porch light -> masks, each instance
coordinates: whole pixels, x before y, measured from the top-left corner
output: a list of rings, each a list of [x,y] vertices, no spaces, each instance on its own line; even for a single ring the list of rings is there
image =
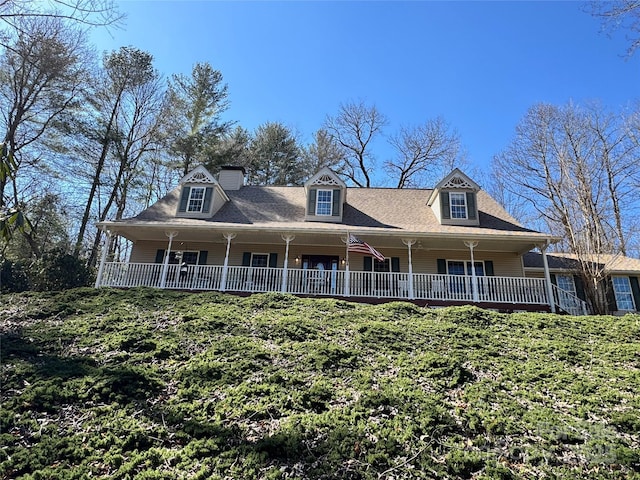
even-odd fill
[[[346,260],[343,256],[341,259],[341,263],[343,266],[346,262]]]
[[[296,256],[295,258],[295,262],[298,263],[300,262],[300,256]]]

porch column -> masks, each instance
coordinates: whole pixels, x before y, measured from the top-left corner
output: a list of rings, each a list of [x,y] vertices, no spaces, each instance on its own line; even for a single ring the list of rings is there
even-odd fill
[[[553,292],[553,286],[551,281],[547,258],[546,254],[546,250],[551,242],[546,243],[541,245],[537,245],[541,252],[542,256],[545,276],[545,280],[547,288],[548,301],[551,309],[551,313],[556,313],[556,309],[554,297]]]
[[[101,287],[102,277],[103,273],[105,264],[109,249],[111,248],[112,232],[108,230],[105,230],[106,236],[104,243],[99,269],[97,275],[95,284],[95,288]]]
[[[169,258],[170,256],[173,238],[178,235],[178,231],[169,231],[164,234],[169,238],[167,250],[165,253],[162,272],[161,277],[160,288],[165,288],[166,284],[166,279],[168,271]]]
[[[286,242],[286,246],[284,262],[284,266],[282,278],[281,291],[283,293],[287,292],[288,270],[288,266],[289,246],[290,242],[296,237],[293,235],[281,235],[281,238]]]
[[[474,248],[478,246],[478,241],[465,241],[464,243],[470,250],[471,265],[472,267],[471,272],[472,270],[472,293],[474,302],[479,302],[479,298],[477,284],[477,278],[475,269],[474,254]]]
[[[347,232],[346,238],[341,239],[345,242],[346,247],[345,258],[345,263],[344,286],[344,293],[343,291],[344,296],[349,297],[350,295],[350,287],[349,252],[349,248],[350,232]]]
[[[221,278],[220,291],[226,291],[226,287],[228,271],[228,263],[230,248],[231,241],[235,238],[237,234],[233,233],[226,233],[222,235],[227,241],[226,251],[223,266]]]
[[[412,264],[412,251],[411,247],[416,243],[416,239],[403,239],[402,241],[408,248],[408,291],[409,299],[415,299],[414,288],[414,284]]]

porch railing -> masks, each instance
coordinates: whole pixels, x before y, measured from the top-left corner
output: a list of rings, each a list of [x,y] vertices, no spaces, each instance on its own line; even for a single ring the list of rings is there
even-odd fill
[[[221,265],[189,265],[185,270],[176,265],[107,262],[104,267],[102,277],[97,281],[97,286],[126,287],[144,286],[174,289],[231,291],[246,292],[280,292],[328,296],[343,296],[499,303],[549,305],[545,281],[537,278],[482,276],[476,277],[475,287],[472,276],[466,276],[416,273],[410,277],[408,273],[392,273],[351,271],[347,277],[347,271],[269,268],[230,266],[226,270]],[[586,312],[586,307],[576,302],[577,298],[571,298],[562,290],[554,288],[554,302],[570,313],[575,313],[567,308],[573,305]]]
[[[587,303],[578,297],[554,285],[553,286],[553,292],[555,304],[569,314],[578,316],[583,315],[588,315],[589,311]]]

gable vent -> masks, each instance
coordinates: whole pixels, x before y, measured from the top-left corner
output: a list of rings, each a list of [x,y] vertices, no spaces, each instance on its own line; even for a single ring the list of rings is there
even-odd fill
[[[328,185],[333,186],[339,186],[339,184],[336,180],[336,179],[329,175],[322,175],[319,177],[314,181],[313,181],[312,185],[319,185],[324,186]]]
[[[475,189],[475,186],[471,184],[463,178],[456,176],[454,176],[439,188],[463,189]]]

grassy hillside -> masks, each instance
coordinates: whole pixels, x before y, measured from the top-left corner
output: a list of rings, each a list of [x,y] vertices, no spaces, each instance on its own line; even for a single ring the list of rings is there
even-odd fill
[[[49,479],[179,479],[278,479],[527,478],[640,478],[640,316],[579,318],[541,314],[498,314],[470,307],[430,310],[403,303],[369,306],[328,299],[306,299],[270,294],[241,298],[213,293],[193,294],[137,289],[127,291],[79,289],[56,294],[0,295],[0,320],[2,375],[0,422],[0,478]]]

